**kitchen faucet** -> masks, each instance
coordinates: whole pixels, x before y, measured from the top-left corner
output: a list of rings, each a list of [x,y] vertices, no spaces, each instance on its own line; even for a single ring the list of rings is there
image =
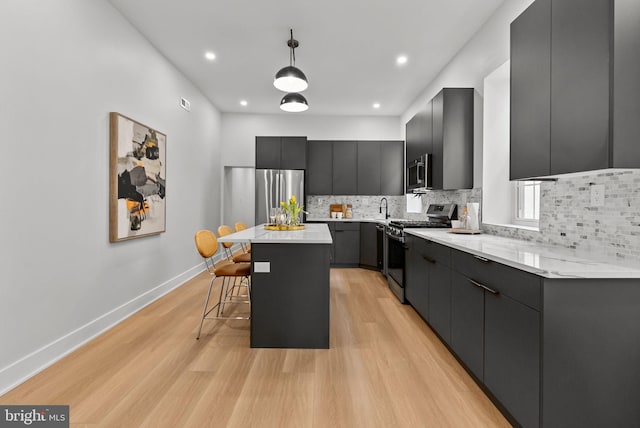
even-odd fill
[[[388,202],[386,198],[384,197],[382,197],[379,206],[379,213],[382,213],[382,204],[383,200],[385,204],[385,219],[388,219],[390,216],[388,212]]]

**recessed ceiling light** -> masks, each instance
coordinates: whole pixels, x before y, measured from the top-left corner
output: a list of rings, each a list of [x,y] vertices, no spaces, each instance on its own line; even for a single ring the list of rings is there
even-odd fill
[[[398,65],[402,65],[406,64],[408,60],[407,56],[403,55],[401,55],[397,57],[396,61]]]
[[[210,61],[211,61],[215,60],[216,56],[214,52],[209,51],[205,53],[205,58]]]
[[[245,100],[241,100],[240,103],[242,106],[247,106],[248,104],[249,103]]]
[[[379,109],[381,107],[380,103],[377,103],[377,102],[373,104],[373,108],[375,109]]]

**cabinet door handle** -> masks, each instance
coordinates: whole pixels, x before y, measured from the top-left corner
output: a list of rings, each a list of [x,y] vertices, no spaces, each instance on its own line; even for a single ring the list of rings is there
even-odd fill
[[[432,264],[435,264],[436,262],[435,260],[429,257],[425,256],[423,256],[423,259],[428,262]]]
[[[490,260],[480,256],[476,255],[473,256],[473,257],[483,262],[490,262]]]
[[[345,231],[343,230],[337,230],[334,232],[338,233],[342,233]]]
[[[411,247],[407,245],[403,245],[403,247],[405,250],[409,250],[410,248]]]
[[[485,290],[491,293],[492,294],[496,295],[500,294],[499,291],[495,290],[484,285],[473,280],[469,279],[468,279],[472,284]]]

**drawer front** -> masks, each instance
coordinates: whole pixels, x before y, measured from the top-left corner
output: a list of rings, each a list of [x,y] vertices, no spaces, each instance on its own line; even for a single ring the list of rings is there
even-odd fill
[[[541,280],[538,276],[477,256],[457,250],[452,250],[452,267],[458,272],[477,282],[526,305],[541,311]]]
[[[360,229],[360,223],[358,222],[344,222],[346,223],[338,222],[333,222],[336,231],[341,231],[352,230],[359,231]]]
[[[437,262],[446,266],[451,266],[451,250],[449,247],[427,240],[422,241],[426,243],[423,247],[423,255]]]

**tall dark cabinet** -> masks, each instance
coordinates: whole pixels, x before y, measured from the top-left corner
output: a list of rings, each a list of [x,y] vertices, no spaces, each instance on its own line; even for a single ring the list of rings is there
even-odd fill
[[[522,179],[609,168],[640,168],[640,146],[636,142],[640,129],[640,83],[638,77],[640,69],[640,2],[629,0],[537,0],[511,24],[511,156],[510,179]]]
[[[432,101],[430,100],[425,107],[416,113],[413,118],[409,120],[406,125],[406,162],[408,163],[427,153],[431,153],[432,145]]]
[[[432,154],[431,169],[432,184],[430,188],[434,190],[446,190],[469,189],[473,188],[474,110],[474,88],[444,88],[421,110],[406,124],[406,162],[409,163],[421,156],[427,154]]]
[[[474,96],[474,90],[470,88],[445,88],[433,98],[433,130],[432,149],[433,189],[442,190],[469,189],[473,187]]]

